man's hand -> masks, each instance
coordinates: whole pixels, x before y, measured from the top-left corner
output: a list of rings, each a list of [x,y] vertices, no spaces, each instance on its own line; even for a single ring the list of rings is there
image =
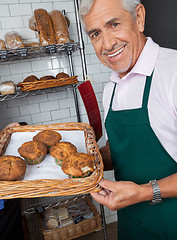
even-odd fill
[[[110,209],[110,210],[115,211],[128,206],[131,205],[135,204],[139,202],[151,200],[153,195],[152,187],[150,184],[138,185],[132,182],[125,181],[121,181],[115,182],[104,179],[98,184],[103,188],[100,192],[95,193],[91,193],[91,196],[98,202],[104,205]]]
[[[17,126],[21,126],[20,125],[18,122],[14,122],[9,124],[5,127],[5,129]]]

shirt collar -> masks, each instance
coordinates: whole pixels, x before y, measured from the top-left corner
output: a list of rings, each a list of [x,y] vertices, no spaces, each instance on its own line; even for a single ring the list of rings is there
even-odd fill
[[[141,74],[141,75],[150,76],[155,66],[159,51],[159,45],[154,42],[150,37],[147,37],[147,40],[145,45],[135,65],[129,73],[121,79],[120,78],[118,72],[114,71],[112,72],[110,77],[110,81],[114,82],[118,83],[117,82],[127,79],[130,75]]]

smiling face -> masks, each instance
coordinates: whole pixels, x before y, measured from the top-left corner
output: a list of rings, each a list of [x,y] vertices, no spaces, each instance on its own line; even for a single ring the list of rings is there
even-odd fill
[[[136,7],[136,18],[133,18],[131,14],[123,8],[122,1],[120,0],[95,0],[95,1],[89,13],[85,15],[83,19],[85,23],[86,29],[96,53],[100,61],[106,66],[120,73],[120,77],[125,76],[134,66],[145,44],[146,39],[143,33],[144,29],[144,24],[145,12],[144,8],[141,4]]]

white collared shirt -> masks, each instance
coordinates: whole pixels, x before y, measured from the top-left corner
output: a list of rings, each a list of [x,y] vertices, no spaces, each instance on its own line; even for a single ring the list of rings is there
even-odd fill
[[[154,72],[151,87],[148,104],[149,119],[152,128],[162,145],[177,163],[177,51],[175,50],[159,47],[151,38],[147,38],[147,41],[143,50],[137,62],[131,71],[121,79],[120,78],[118,73],[114,71],[112,72],[109,83],[106,84],[103,94],[103,98],[104,116],[106,117],[109,107],[113,89],[115,83],[117,83],[116,89],[113,101],[112,109],[115,110],[136,109],[142,107],[142,100],[146,77],[151,75],[154,68]]]

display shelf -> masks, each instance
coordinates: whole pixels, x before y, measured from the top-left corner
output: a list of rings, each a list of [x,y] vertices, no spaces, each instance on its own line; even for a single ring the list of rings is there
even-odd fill
[[[66,91],[68,89],[76,89],[78,85],[82,83],[83,82],[79,82],[76,84],[72,84],[61,86],[49,88],[36,90],[30,91],[27,92],[18,90],[13,94],[1,95],[0,93],[0,102],[8,100],[10,100],[18,98],[23,98],[23,97],[39,95],[45,94],[58,92],[62,91]]]
[[[29,47],[14,49],[0,50],[0,62],[25,59],[38,57],[43,56],[51,56],[57,55],[62,52],[65,51],[71,53],[75,52],[76,51],[80,48],[80,46],[79,42],[71,42],[73,43],[58,44],[45,46]]]

